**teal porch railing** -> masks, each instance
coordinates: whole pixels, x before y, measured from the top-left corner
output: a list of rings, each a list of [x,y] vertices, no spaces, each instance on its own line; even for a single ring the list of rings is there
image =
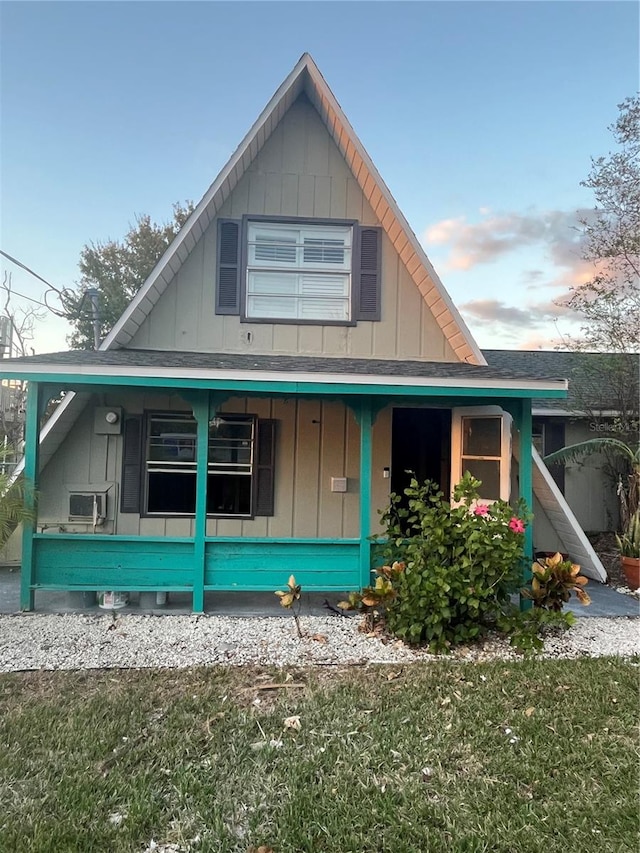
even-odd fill
[[[204,568],[198,564],[195,538],[145,537],[113,535],[59,534],[36,534],[33,538],[33,574],[30,588],[56,590],[191,591],[196,602],[200,592],[215,590],[271,591],[282,587],[292,573],[306,591],[344,591],[360,588],[361,543],[359,539],[339,540],[327,539],[205,538]],[[203,587],[198,591],[198,578]]]

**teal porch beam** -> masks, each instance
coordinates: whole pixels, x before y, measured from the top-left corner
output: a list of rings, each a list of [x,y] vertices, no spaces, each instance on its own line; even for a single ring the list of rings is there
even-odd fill
[[[27,390],[25,429],[24,466],[23,473],[25,488],[25,507],[32,513],[31,517],[23,522],[21,577],[20,608],[23,611],[33,611],[34,605],[35,564],[34,538],[37,528],[37,489],[39,469],[39,435],[41,390],[38,382],[28,382]]]
[[[521,400],[519,407],[520,456],[519,465],[519,487],[520,497],[524,499],[530,512],[533,512],[533,466],[532,443],[532,416],[530,400]],[[526,527],[525,532],[524,550],[526,565],[523,579],[526,585],[530,584],[532,576],[531,566],[533,561],[533,525],[531,521]],[[532,602],[520,596],[520,610],[527,610],[532,606]]]
[[[207,517],[207,496],[208,460],[210,406],[209,393],[205,391],[192,398],[191,403],[194,417],[197,423],[196,458],[196,497],[194,535],[193,598],[192,608],[194,613],[204,613],[205,553]]]
[[[360,588],[370,585],[371,570],[370,525],[372,489],[372,429],[374,417],[371,398],[363,398],[356,411],[356,418],[360,427]]]
[[[256,394],[315,395],[352,396],[358,398],[384,395],[398,398],[427,397],[490,398],[492,402],[497,398],[516,399],[537,397],[552,398],[567,398],[567,390],[558,388],[543,389],[490,387],[481,386],[397,385],[392,383],[344,383],[340,382],[299,380],[203,379],[191,377],[141,376],[106,374],[27,372],[15,369],[5,375],[30,381],[47,382],[69,390],[86,391],[93,386],[120,388],[148,388],[174,390],[208,390],[243,394],[249,396]]]

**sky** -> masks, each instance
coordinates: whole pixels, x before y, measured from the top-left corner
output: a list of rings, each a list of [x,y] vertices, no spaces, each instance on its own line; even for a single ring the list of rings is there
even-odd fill
[[[170,220],[173,202],[198,201],[302,53],[310,52],[416,234],[481,348],[549,349],[578,328],[577,318],[556,302],[590,274],[580,258],[578,216],[594,204],[592,191],[580,185],[590,172],[591,158],[608,153],[614,145],[609,128],[618,115],[617,105],[638,90],[639,5],[634,2],[502,1],[379,2],[31,2],[25,0],[0,4],[0,181],[0,248],[61,289],[79,282],[78,260],[85,243],[122,238],[138,214],[150,214],[156,221]],[[37,326],[32,346],[37,353],[67,349],[68,324],[50,313]],[[41,301],[46,286],[2,257],[2,272],[11,273],[13,291]],[[35,304],[14,296],[15,308]]]

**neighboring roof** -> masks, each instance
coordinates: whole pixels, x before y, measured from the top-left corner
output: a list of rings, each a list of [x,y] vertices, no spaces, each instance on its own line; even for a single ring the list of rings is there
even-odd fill
[[[319,114],[381,224],[459,360],[483,365],[484,359],[474,339],[436,273],[423,249],[310,55],[305,53],[276,92],[169,247],[101,346],[101,351],[127,346],[168,285],[289,108],[301,94],[305,93]]]
[[[110,376],[116,381],[128,377],[210,380],[282,381],[377,385],[381,384],[528,389],[542,394],[566,392],[566,380],[546,375],[539,371],[524,371],[458,362],[433,362],[348,358],[244,354],[221,354],[194,352],[119,349],[107,351],[71,351],[4,360],[3,365],[6,373],[26,378],[30,376],[65,375],[90,382],[90,378]]]
[[[575,415],[587,409],[592,412],[618,412],[622,410],[623,402],[637,400],[639,395],[640,357],[639,353],[599,353],[591,352],[496,350],[483,349],[483,354],[488,364],[496,368],[505,368],[536,374],[566,377],[569,381],[569,392],[566,400],[548,399],[536,399],[536,409],[571,413]]]

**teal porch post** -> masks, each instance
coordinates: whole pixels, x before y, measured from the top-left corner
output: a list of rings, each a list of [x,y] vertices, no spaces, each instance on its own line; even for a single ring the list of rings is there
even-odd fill
[[[193,413],[197,423],[196,460],[197,464],[196,487],[196,504],[195,509],[193,595],[192,610],[196,613],[204,613],[205,544],[207,517],[208,444],[209,440],[209,423],[210,415],[209,392],[205,391],[193,397],[191,402]]]
[[[35,576],[34,534],[37,526],[36,509],[36,496],[39,468],[39,436],[40,402],[41,390],[38,382],[29,382],[27,388],[26,416],[25,421],[24,470],[25,492],[25,507],[34,513],[30,520],[25,520],[23,524],[20,607],[22,611],[30,611],[34,609],[34,592],[33,587]]]
[[[532,447],[532,422],[531,399],[522,399],[520,403],[519,431],[520,435],[519,486],[520,497],[525,500],[529,511],[533,512],[533,470]],[[529,522],[525,530],[525,540],[524,544],[525,562],[524,582],[528,586],[532,578],[531,566],[533,559],[533,523]],[[530,600],[524,599],[521,595],[520,604],[521,610],[529,609],[532,605]]]
[[[357,418],[360,428],[360,588],[370,585],[371,557],[371,548],[369,537],[371,532],[370,527],[372,487],[372,428],[373,420],[371,398],[364,398],[360,403],[357,412]]]

